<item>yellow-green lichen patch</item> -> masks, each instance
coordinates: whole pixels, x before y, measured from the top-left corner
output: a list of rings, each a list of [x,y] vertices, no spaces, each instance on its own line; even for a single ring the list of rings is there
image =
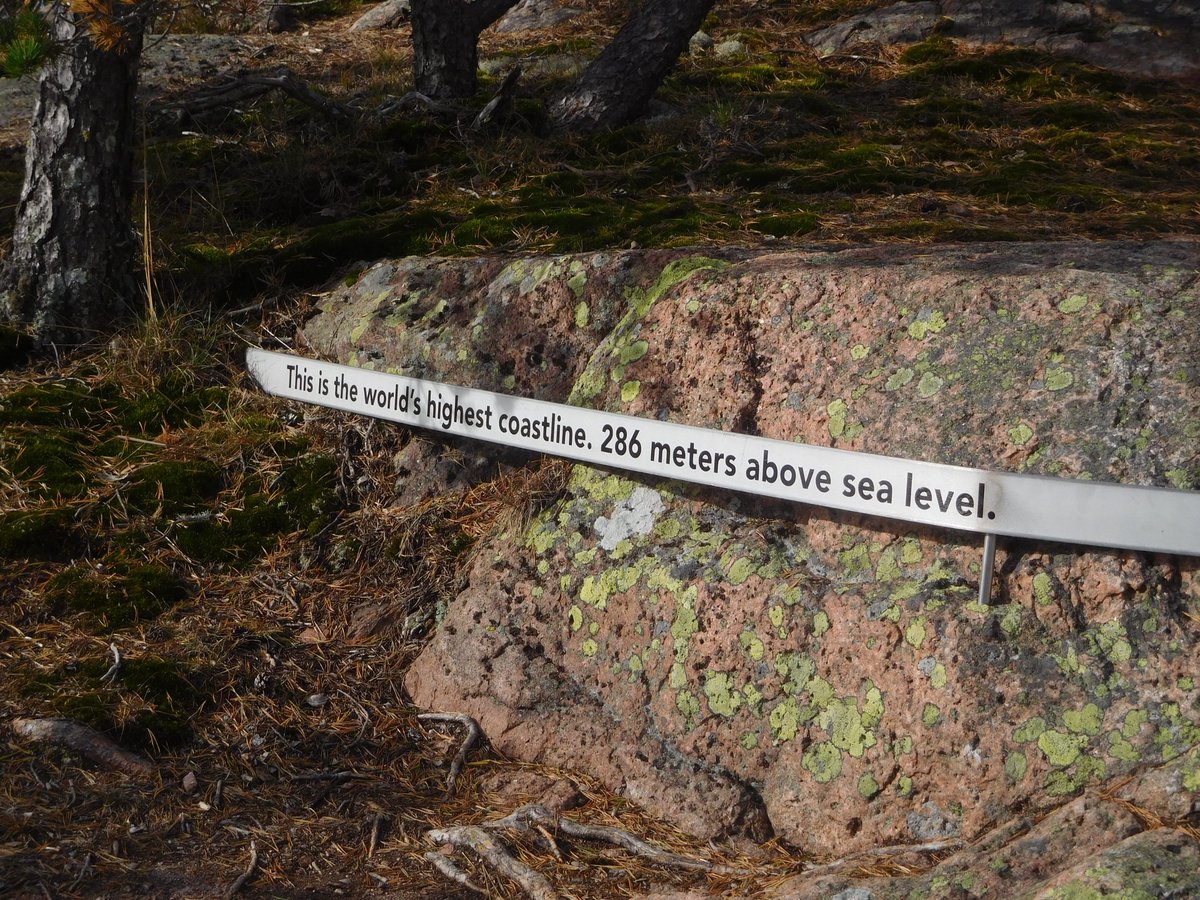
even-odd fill
[[[1045,572],[1038,572],[1033,579],[1033,589],[1035,602],[1040,606],[1046,606],[1050,605],[1054,602],[1055,596],[1054,584],[1050,575]]]
[[[863,727],[862,716],[853,698],[846,700],[832,699],[819,714],[817,720],[817,726],[827,731],[830,736],[830,745],[856,758],[861,758],[866,750],[876,744],[875,734]]]
[[[674,540],[679,537],[683,530],[683,525],[678,519],[670,516],[664,516],[655,523],[653,530],[654,535],[662,542],[666,542]]]
[[[946,670],[943,664],[939,662],[934,666],[933,670],[930,674],[930,685],[935,689],[940,689],[945,687],[947,683],[947,675]]]
[[[621,398],[622,402],[627,403],[632,402],[638,395],[640,391],[641,382],[637,380],[633,380],[623,383],[621,391]]]
[[[872,773],[865,773],[859,779],[857,785],[859,794],[866,800],[871,800],[880,793],[881,787]]]
[[[1021,751],[1013,751],[1007,754],[1004,765],[1007,776],[1014,781],[1020,781],[1026,773],[1028,764],[1026,755]]]
[[[1065,796],[1075,793],[1087,784],[1100,780],[1108,773],[1104,761],[1092,756],[1081,755],[1072,766],[1064,770],[1057,770],[1048,774],[1044,787],[1045,793],[1050,796]]]
[[[921,561],[922,553],[920,542],[914,538],[909,538],[904,541],[901,553],[901,562],[905,565],[914,566]]]
[[[860,361],[866,358],[869,354],[869,348],[860,343],[850,349],[850,355],[853,360]]]
[[[999,623],[1002,631],[1010,637],[1015,638],[1020,632],[1022,625],[1025,611],[1024,608],[1017,604],[1009,604],[1003,608]]]
[[[1099,732],[1103,722],[1103,713],[1095,703],[1088,703],[1080,710],[1070,710],[1065,712],[1063,716],[1063,723],[1070,732],[1081,735],[1094,736]]]
[[[700,712],[700,704],[698,699],[688,690],[681,690],[677,693],[676,700],[676,707],[683,716],[689,728],[695,724]]]
[[[1026,446],[1034,436],[1034,432],[1030,425],[1024,422],[1020,422],[1008,430],[1008,436],[1010,441],[1015,445],[1021,447]]]
[[[590,319],[590,308],[588,303],[584,301],[580,301],[575,307],[574,316],[574,322],[576,327],[582,329],[588,326]]]
[[[741,735],[740,744],[744,750],[753,750],[758,747],[759,739],[758,735],[753,732],[745,732]]]
[[[726,576],[729,582],[735,585],[739,585],[743,583],[752,575],[757,571],[757,567],[752,559],[748,557],[739,557],[730,565]]]
[[[1062,391],[1070,387],[1074,384],[1074,376],[1069,370],[1059,367],[1051,367],[1046,370],[1045,379],[1045,383],[1046,389],[1052,392]]]
[[[743,701],[741,694],[737,690],[730,675],[722,672],[712,672],[706,676],[704,684],[704,693],[707,699],[710,710],[715,714],[727,718],[732,717],[740,707]]]
[[[768,717],[768,723],[776,742],[784,742],[793,740],[797,735],[799,727],[805,722],[810,721],[815,714],[811,707],[800,704],[796,697],[787,697],[772,709]]]
[[[593,638],[588,638],[583,641],[582,648],[583,655],[588,658],[594,658],[598,652],[598,644]]]
[[[1108,754],[1112,758],[1120,761],[1133,763],[1141,760],[1141,755],[1118,729],[1112,729],[1107,736],[1109,741]]]
[[[861,721],[864,729],[874,729],[881,721],[884,710],[884,705],[881,690],[869,681],[861,712]]]
[[[1078,759],[1083,749],[1088,743],[1087,735],[1068,733],[1055,730],[1046,730],[1037,738],[1037,745],[1051,764],[1058,767],[1068,767]]]
[[[839,398],[828,404],[826,411],[828,415],[828,429],[832,438],[836,439],[842,437],[846,429],[848,406],[844,399]]]
[[[926,312],[922,312],[916,320],[909,325],[908,332],[911,337],[917,340],[923,340],[929,335],[941,332],[948,323],[940,309]]]
[[[922,722],[926,728],[932,728],[936,726],[941,722],[942,716],[940,708],[934,704],[930,703],[926,703],[922,712]]]
[[[906,627],[904,634],[905,641],[915,648],[920,649],[923,645],[927,636],[926,620],[924,616],[919,616]]]
[[[1078,294],[1072,294],[1058,304],[1058,309],[1062,312],[1068,314],[1078,313],[1086,307],[1088,303],[1088,299],[1086,295]]]
[[[897,794],[901,797],[906,798],[911,796],[914,791],[914,786],[913,779],[907,775],[902,775],[897,781]]]
[[[572,631],[577,631],[582,627],[583,621],[583,612],[579,606],[573,604],[568,613],[568,620],[569,626]]]
[[[1094,653],[1097,649],[1105,658],[1114,663],[1126,663],[1132,658],[1133,650],[1124,626],[1120,621],[1114,620],[1102,624],[1094,631],[1089,634],[1089,640],[1093,645]]]
[[[699,624],[695,609],[695,604],[698,594],[698,588],[694,585],[676,594],[676,612],[671,627],[671,633],[674,643],[676,659],[682,662],[687,656],[688,643],[698,630]]]
[[[837,748],[828,743],[818,743],[811,746],[805,753],[802,759],[802,764],[805,769],[810,772],[815,781],[821,784],[829,783],[838,777],[842,770],[842,759],[841,754]]]
[[[888,582],[893,581],[900,577],[901,573],[894,547],[888,547],[880,554],[875,573],[876,580],[880,582]]]
[[[868,546],[864,544],[858,544],[838,553],[838,557],[844,577],[850,579],[874,576],[874,567],[871,560]]]
[[[742,648],[748,655],[751,660],[757,662],[762,660],[765,652],[765,647],[763,642],[752,630],[744,630],[739,637],[739,642]]]
[[[1149,720],[1149,714],[1145,710],[1139,709],[1135,709],[1127,712],[1123,720],[1121,728],[1121,733],[1124,738],[1131,740],[1138,735],[1142,728]]]
[[[823,610],[819,610],[813,614],[813,638],[820,637],[828,631],[830,627],[830,621],[827,613]]]
[[[1045,719],[1039,716],[1034,716],[1023,723],[1016,728],[1013,733],[1013,741],[1020,743],[1027,743],[1035,741],[1047,730],[1047,724]]]
[[[945,383],[944,379],[931,371],[926,371],[922,376],[918,382],[917,389],[918,396],[922,399],[928,399],[933,397],[940,392]]]
[[[915,376],[914,369],[907,367],[902,367],[890,376],[885,383],[884,391],[893,392],[903,387],[912,382]]]

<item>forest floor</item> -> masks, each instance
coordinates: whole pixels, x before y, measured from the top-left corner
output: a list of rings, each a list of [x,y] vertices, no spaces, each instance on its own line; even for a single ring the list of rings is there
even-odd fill
[[[477,748],[450,793],[447,768],[461,741],[458,727],[418,719],[400,684],[438,613],[462,586],[474,547],[496,523],[551,501],[562,474],[558,463],[534,461],[464,493],[413,507],[395,507],[395,455],[419,436],[336,413],[303,409],[260,394],[242,374],[245,345],[288,348],[313,296],[374,258],[407,254],[540,253],[641,246],[818,244],[1133,237],[1200,232],[1200,97],[1181,85],[1128,78],[1021,49],[967,47],[937,36],[911,47],[873,47],[820,60],[799,38],[818,22],[836,20],[848,3],[726,5],[706,25],[718,44],[738,40],[741,50],[685,56],[661,93],[655,120],[584,141],[548,130],[544,104],[613,31],[607,3],[551,31],[484,38],[480,95],[455,114],[395,103],[411,89],[408,30],[350,35],[354,7],[281,35],[237,34],[227,61],[203,52],[148,80],[150,101],[183,97],[219,70],[283,66],[353,110],[349,125],[279,95],[187,117],[159,110],[148,113],[139,218],[154,256],[155,317],[97,351],[44,360],[0,359],[0,892],[13,897],[175,897],[238,896],[471,897],[426,861],[428,829],[490,820],[547,795],[571,799],[571,818],[622,827],[662,846],[728,867],[720,876],[665,869],[587,840],[561,841],[561,858],[534,836],[514,845],[566,897],[623,897],[667,885],[750,895],[808,865],[803,847],[701,847],[580,774],[518,764]],[[151,762],[149,774],[125,775],[75,751],[24,740],[9,729],[15,718],[61,717],[84,723]],[[481,135],[467,127],[514,61],[527,73],[513,114]],[[21,183],[21,129],[0,132],[0,251]],[[493,896],[518,897],[514,884],[460,855],[462,868]]]

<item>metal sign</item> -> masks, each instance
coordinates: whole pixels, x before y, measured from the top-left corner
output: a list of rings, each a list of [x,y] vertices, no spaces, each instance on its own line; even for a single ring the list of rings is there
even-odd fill
[[[275,395],[427,429],[626,470],[869,515],[988,535],[983,571],[990,573],[996,535],[1105,547],[1200,556],[1200,492],[997,472],[835,449],[714,430],[543,401],[351,367],[251,348],[247,353],[247,368],[264,390]],[[981,580],[981,601],[986,603],[991,578]]]

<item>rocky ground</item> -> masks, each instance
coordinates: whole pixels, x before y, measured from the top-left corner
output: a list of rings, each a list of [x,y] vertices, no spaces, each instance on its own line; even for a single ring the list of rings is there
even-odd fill
[[[917,3],[865,16],[843,4],[730,4],[667,86],[655,120],[586,145],[542,130],[540,105],[614,27],[606,3],[546,30],[485,35],[485,76],[477,101],[446,117],[405,106],[408,31],[350,32],[357,7],[278,35],[174,36],[152,51],[147,100],[186,98],[199,78],[282,65],[355,111],[349,131],[282,97],[190,117],[151,115],[145,166],[160,315],[97,353],[0,361],[0,728],[5,729],[0,814],[0,890],[11,896],[475,896],[425,857],[447,842],[430,830],[493,822],[534,800],[579,824],[619,827],[691,861],[643,858],[591,836],[513,827],[494,832],[562,896],[996,896],[1187,895],[1196,872],[1196,570],[1183,561],[1035,545],[1005,547],[995,608],[970,609],[978,548],[929,531],[806,513],[453,442],[265,397],[242,374],[246,344],[440,374],[449,380],[827,444],[1028,471],[1196,487],[1196,244],[1163,237],[1200,226],[1197,96],[1186,84],[1061,58],[1073,36],[1095,54],[1112,35],[1152,39],[1133,18],[1084,21],[1075,5],[1053,4],[1054,29],[1026,21],[1007,47],[970,38],[971,4]],[[20,720],[70,717],[145,761],[130,764],[29,738]],[[516,116],[483,140],[462,130],[515,60],[528,72]],[[636,496],[661,500],[653,532],[600,548],[594,525]],[[518,885],[464,849],[438,854],[491,896],[521,897]],[[2,131],[0,211],[16,201],[20,121]],[[464,726],[417,717],[427,711],[473,713],[485,731],[450,784]],[[935,244],[1038,238],[1082,243],[959,246],[928,255]]]

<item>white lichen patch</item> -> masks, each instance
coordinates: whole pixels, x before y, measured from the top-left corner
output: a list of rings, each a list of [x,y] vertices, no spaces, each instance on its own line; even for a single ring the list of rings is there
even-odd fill
[[[623,541],[635,536],[645,536],[651,532],[664,508],[664,503],[658,492],[643,486],[637,486],[632,492],[629,497],[617,504],[611,517],[602,516],[596,519],[593,526],[599,538],[600,547],[611,553]]]

